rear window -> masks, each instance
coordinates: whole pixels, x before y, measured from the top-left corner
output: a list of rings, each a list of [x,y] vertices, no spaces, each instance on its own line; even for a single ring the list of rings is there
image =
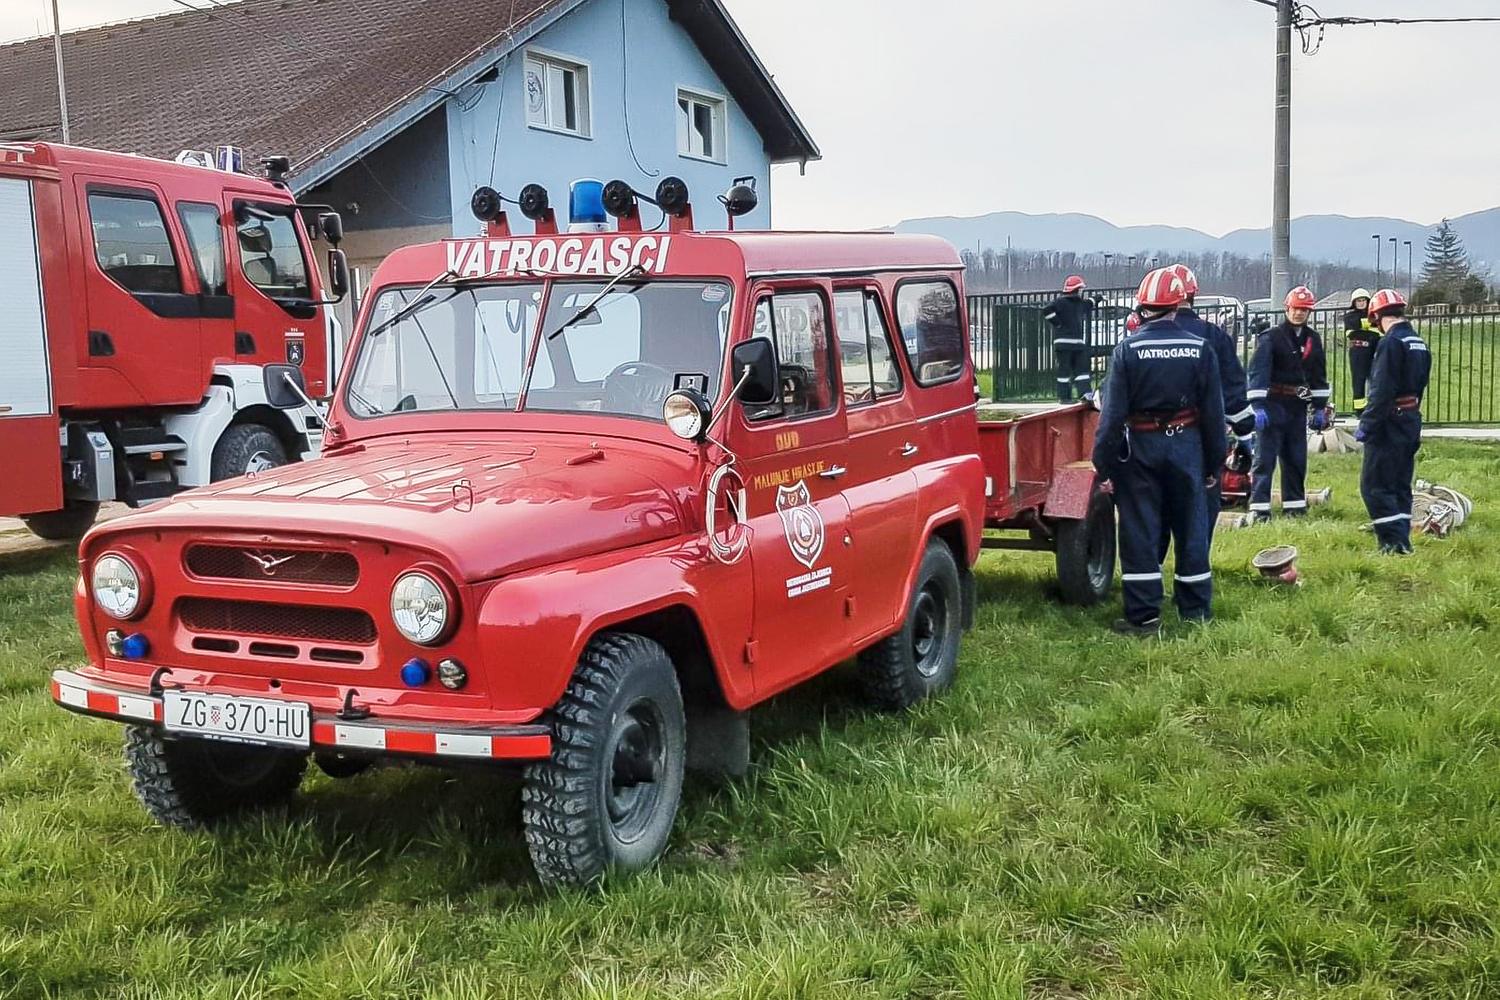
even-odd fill
[[[923,280],[904,283],[898,288],[896,302],[902,345],[918,384],[926,387],[953,381],[963,373],[965,366],[965,339],[960,317],[957,293],[953,285],[945,280]]]

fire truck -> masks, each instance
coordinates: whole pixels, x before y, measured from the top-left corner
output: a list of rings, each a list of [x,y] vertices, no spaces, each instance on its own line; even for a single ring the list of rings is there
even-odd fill
[[[162,823],[193,827],[292,796],[311,760],[340,777],[385,759],[521,768],[524,838],[545,884],[582,884],[652,863],[667,846],[687,770],[739,775],[749,764],[748,710],[851,657],[872,701],[902,710],[949,687],[976,603],[975,563],[983,547],[1055,549],[1063,597],[1085,604],[1103,599],[1114,577],[1114,506],[1087,459],[1098,412],[1085,403],[1012,420],[978,421],[960,261],[947,242],[913,235],[733,232],[732,219],[755,200],[745,185],[729,192],[730,230],[696,231],[685,187],[667,181],[651,200],[663,217],[655,230],[640,224],[645,196],[618,182],[574,187],[570,228],[560,232],[545,192],[529,189],[518,199],[537,232],[517,235],[492,191],[475,196],[487,235],[399,249],[376,272],[333,403],[322,458],[203,488],[94,529],[82,543],[76,603],[88,664],[52,674],[51,697],[66,709],[123,723],[136,793]]]
[[[0,491],[0,516],[21,516],[34,533],[49,539],[78,537],[93,523],[101,502],[115,500],[137,507],[192,487],[316,454],[322,440],[321,418],[310,399],[327,395],[341,346],[313,256],[314,235],[335,244],[327,263],[335,297],[348,288],[340,218],[323,207],[298,205],[285,183],[285,158],[268,158],[266,177],[83,148],[37,143],[0,145],[0,298],[7,304],[0,322],[0,446],[10,470]],[[281,394],[289,365],[306,399],[279,410],[268,401],[267,378],[277,381],[270,393]]]

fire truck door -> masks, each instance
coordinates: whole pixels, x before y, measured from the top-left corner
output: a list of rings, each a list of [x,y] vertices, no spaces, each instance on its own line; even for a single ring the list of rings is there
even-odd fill
[[[0,450],[11,472],[0,495],[0,514],[36,513],[63,507],[59,421],[53,402],[46,323],[41,286],[40,259],[30,181],[0,178],[0,301],[5,304],[0,316],[0,422]]]
[[[316,398],[330,393],[328,370],[328,333],[322,309],[314,302],[317,291],[305,231],[295,211],[289,206],[254,200],[230,191],[226,195],[231,231],[230,287],[236,303],[236,339],[240,348],[252,348],[238,355],[239,362],[260,364],[287,363],[302,367],[308,393]]]
[[[103,406],[157,406],[197,404],[208,385],[208,373],[204,365],[200,331],[201,297],[191,292],[187,277],[192,258],[160,191],[152,185],[80,177],[78,192],[82,217],[89,221],[85,238],[93,241],[85,260],[88,332],[85,368],[112,369],[119,377],[108,397],[96,401]]]

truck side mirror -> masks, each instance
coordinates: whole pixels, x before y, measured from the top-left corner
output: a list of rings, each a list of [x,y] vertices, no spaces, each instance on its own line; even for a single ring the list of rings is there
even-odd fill
[[[348,262],[344,251],[336,248],[330,250],[328,254],[328,267],[330,288],[334,296],[334,301],[342,301],[350,291],[351,282]]]
[[[342,241],[344,237],[344,232],[341,215],[336,212],[326,212],[318,215],[318,224],[323,236],[332,246],[337,247]]]
[[[283,410],[296,409],[303,406],[306,400],[305,380],[301,368],[288,364],[274,364],[264,366],[263,371],[265,393],[267,402],[274,408]],[[289,384],[288,379],[296,385]]]
[[[779,399],[780,383],[779,366],[774,347],[769,338],[756,337],[734,346],[731,357],[731,371],[739,388],[738,397],[743,403],[756,406],[770,405]]]

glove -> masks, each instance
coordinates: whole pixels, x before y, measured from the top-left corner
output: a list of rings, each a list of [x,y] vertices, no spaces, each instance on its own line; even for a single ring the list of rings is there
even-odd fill
[[[1326,412],[1322,409],[1318,409],[1313,412],[1310,419],[1310,427],[1315,432],[1320,432],[1326,429],[1328,422]]]
[[[1268,428],[1270,420],[1269,415],[1264,407],[1256,407],[1254,411],[1254,427],[1256,432],[1263,432]]]
[[[1368,435],[1365,427],[1361,424],[1355,431],[1354,437],[1357,442],[1366,442]]]

